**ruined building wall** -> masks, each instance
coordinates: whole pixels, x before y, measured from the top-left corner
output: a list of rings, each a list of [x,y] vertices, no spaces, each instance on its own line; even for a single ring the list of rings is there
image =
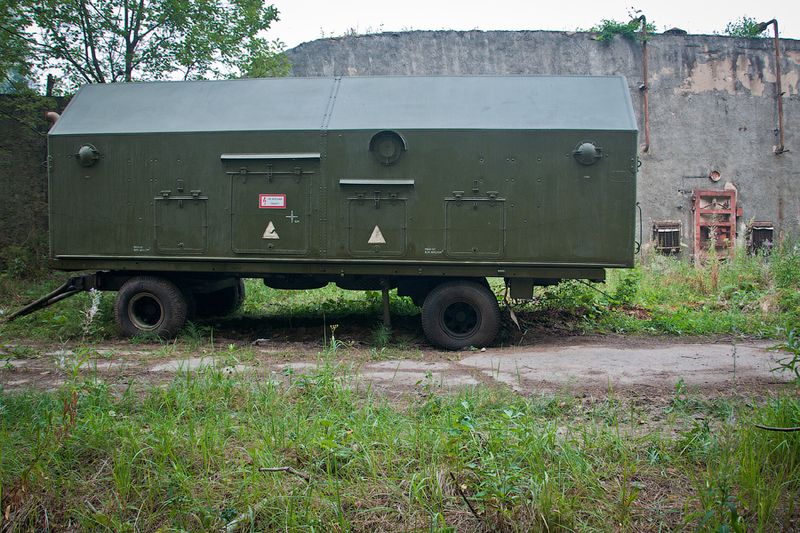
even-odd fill
[[[648,41],[651,145],[647,154],[640,150],[639,199],[642,207],[645,244],[651,240],[653,223],[667,221],[680,222],[683,256],[691,255],[694,240],[692,191],[703,189],[721,190],[735,188],[742,211],[737,221],[738,240],[743,243],[749,221],[772,221],[776,237],[781,233],[797,233],[800,226],[800,87],[800,40],[781,40],[785,145],[791,151],[775,156],[772,148],[778,144],[774,47],[772,39],[751,39],[697,35],[655,35]],[[521,32],[443,31],[416,31],[316,40],[287,51],[295,76],[473,74],[626,75],[640,127],[640,142],[644,142],[642,91],[642,43],[617,37],[610,42],[598,42],[592,33],[525,31]],[[708,179],[713,170],[719,173],[719,181]]]

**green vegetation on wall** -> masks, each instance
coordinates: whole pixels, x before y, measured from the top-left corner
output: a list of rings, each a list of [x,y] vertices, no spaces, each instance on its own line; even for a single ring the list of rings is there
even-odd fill
[[[597,25],[592,27],[589,31],[597,33],[597,40],[603,42],[611,41],[614,37],[618,35],[631,40],[642,40],[643,36],[641,32],[642,26],[642,21],[638,18],[634,18],[627,22],[621,22],[611,19],[604,19]],[[648,22],[646,28],[648,34],[654,33],[657,27],[652,23]]]
[[[736,37],[757,38],[764,37],[767,30],[759,27],[759,23],[753,18],[745,16],[730,22],[726,26],[724,32],[725,35]]]

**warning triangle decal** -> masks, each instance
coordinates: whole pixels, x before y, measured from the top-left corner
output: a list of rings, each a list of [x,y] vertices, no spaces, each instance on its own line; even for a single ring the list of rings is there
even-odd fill
[[[271,239],[275,240],[280,239],[275,229],[273,222],[270,220],[262,236],[262,239]]]
[[[386,242],[379,227],[376,225],[368,241],[368,244],[386,244]]]

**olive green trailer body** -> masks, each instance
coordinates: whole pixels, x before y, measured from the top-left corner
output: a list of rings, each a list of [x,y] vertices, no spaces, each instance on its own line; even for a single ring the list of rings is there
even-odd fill
[[[80,89],[49,134],[50,229],[52,265],[59,270],[105,270],[105,288],[117,289],[131,275],[165,278],[179,288],[204,280],[263,277],[270,286],[305,289],[334,281],[347,288],[398,287],[421,303],[440,282],[498,276],[510,280],[514,296],[530,297],[533,286],[568,278],[603,279],[605,268],[633,266],[638,132],[626,81],[621,77],[485,77],[382,77],[300,78],[92,85]]]

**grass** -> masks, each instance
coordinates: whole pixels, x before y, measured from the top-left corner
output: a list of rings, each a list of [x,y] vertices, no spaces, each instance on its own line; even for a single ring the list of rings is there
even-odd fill
[[[537,322],[548,325],[559,321],[573,333],[600,332],[682,335],[728,335],[764,338],[782,338],[793,329],[800,329],[800,243],[785,243],[769,256],[748,255],[740,248],[729,260],[710,260],[703,264],[690,264],[673,257],[653,256],[629,270],[610,270],[606,284],[599,285],[570,281],[545,290],[532,303],[521,305],[520,310],[531,314]]]
[[[349,366],[328,364],[312,374],[289,374],[286,384],[212,369],[179,375],[165,387],[132,385],[124,390],[113,389],[89,373],[80,374],[77,354],[66,383],[54,392],[0,393],[0,499],[9,516],[8,530],[73,529],[123,531],[183,530],[218,531],[239,518],[235,530],[348,531],[473,530],[512,531],[628,531],[689,529],[739,531],[793,530],[800,525],[800,434],[758,431],[753,424],[800,426],[797,391],[767,399],[757,406],[735,399],[707,400],[678,385],[672,402],[665,407],[642,406],[609,393],[605,399],[553,394],[525,398],[503,389],[471,388],[449,396],[426,390],[403,406],[394,405],[352,381]],[[269,467],[291,467],[293,471],[265,472]]]
[[[351,291],[340,289],[332,284],[320,289],[286,291],[267,287],[259,280],[249,280],[246,287],[247,297],[242,309],[242,314],[287,319],[324,316],[335,322],[353,315],[368,315],[378,317],[382,311],[382,300],[380,291]],[[395,290],[390,293],[391,312],[397,316],[413,316],[420,312],[409,298],[398,297]]]

